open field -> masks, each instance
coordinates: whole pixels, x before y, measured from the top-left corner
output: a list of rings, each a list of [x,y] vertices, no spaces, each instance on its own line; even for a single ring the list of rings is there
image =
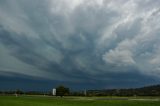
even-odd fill
[[[138,99],[132,98],[120,98],[112,97],[114,98],[104,97],[99,97],[101,98],[95,97],[66,97],[62,98],[58,97],[52,97],[34,96],[21,96],[17,97],[13,96],[0,96],[0,106],[160,106],[160,102],[159,98],[136,98]]]

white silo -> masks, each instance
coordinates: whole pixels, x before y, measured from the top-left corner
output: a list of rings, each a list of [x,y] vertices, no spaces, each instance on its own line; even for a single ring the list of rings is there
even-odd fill
[[[53,88],[52,93],[53,96],[56,96],[56,90],[57,89]]]

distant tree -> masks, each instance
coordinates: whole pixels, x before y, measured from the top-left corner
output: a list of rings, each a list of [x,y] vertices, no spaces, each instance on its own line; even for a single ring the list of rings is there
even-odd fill
[[[56,89],[56,95],[59,96],[63,97],[64,96],[69,95],[70,91],[69,88],[65,87],[62,85],[60,87],[59,85]]]
[[[30,95],[44,95],[44,92],[36,91],[28,91],[26,92],[25,93],[25,94]]]
[[[14,92],[17,94],[24,94],[24,92],[22,90],[18,89]]]

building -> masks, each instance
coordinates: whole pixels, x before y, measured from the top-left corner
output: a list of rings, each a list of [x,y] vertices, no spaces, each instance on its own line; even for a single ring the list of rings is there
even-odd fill
[[[56,90],[57,89],[53,88],[52,93],[53,96],[56,96]]]

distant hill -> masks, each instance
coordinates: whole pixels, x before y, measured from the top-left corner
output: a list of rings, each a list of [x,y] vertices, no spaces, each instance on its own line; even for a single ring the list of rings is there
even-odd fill
[[[160,96],[160,85],[155,85],[151,86],[148,86],[140,88],[136,88],[124,89],[113,89],[97,90],[88,90],[87,93],[89,96]]]
[[[135,89],[138,93],[139,95],[143,95],[156,96],[160,96],[160,85],[152,85],[154,86],[149,86],[136,89]]]
[[[147,86],[139,88],[122,89],[111,89],[95,90],[86,90],[84,94],[84,91],[81,91],[73,92],[71,90],[70,94],[67,95],[78,96],[86,96],[84,95],[89,96],[160,96],[160,85],[154,85],[150,86]],[[24,91],[18,90],[15,90],[11,91],[0,91],[0,95],[7,95],[20,94],[35,95],[52,95],[51,91],[46,92],[34,91]]]

